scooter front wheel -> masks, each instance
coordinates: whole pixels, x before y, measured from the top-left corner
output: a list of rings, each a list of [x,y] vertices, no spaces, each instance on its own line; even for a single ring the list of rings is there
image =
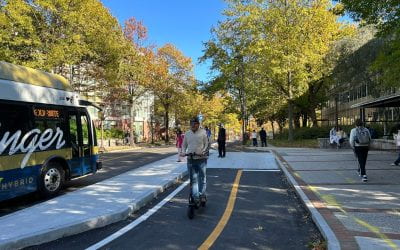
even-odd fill
[[[188,208],[187,214],[189,219],[193,219],[194,217],[194,213],[195,213],[194,209],[195,210],[194,206],[189,205]]]
[[[200,201],[200,205],[203,207],[205,207],[207,202],[207,200],[206,196],[203,196]]]

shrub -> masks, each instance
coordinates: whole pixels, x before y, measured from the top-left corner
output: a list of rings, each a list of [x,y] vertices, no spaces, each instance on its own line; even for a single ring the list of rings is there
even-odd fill
[[[309,139],[324,138],[329,137],[329,132],[331,128],[327,127],[310,127],[312,128],[306,127],[302,127],[304,128],[298,128],[294,130],[294,140]],[[282,133],[276,135],[275,138],[278,139],[287,139],[288,137],[288,129],[284,129]]]
[[[383,124],[376,123],[372,123],[370,124],[366,124],[367,127],[374,129],[375,133],[375,135],[376,136],[372,135],[374,137],[376,137],[372,139],[378,138],[382,138],[384,135],[384,128]],[[397,134],[397,131],[396,132]]]
[[[294,131],[294,139],[296,140],[309,139],[324,138],[328,138],[329,136],[329,132],[332,128],[333,127],[329,127],[325,126],[326,127],[314,127],[308,128],[310,127],[296,128]],[[367,124],[369,127],[374,129],[376,133],[376,138],[381,138],[383,135],[383,126],[384,125],[375,123],[373,124]],[[287,139],[288,137],[288,129],[284,129],[282,133],[274,135],[276,139]],[[351,125],[343,125],[345,126],[340,125],[340,126],[346,133],[349,137],[351,129],[355,127]],[[397,129],[396,132],[397,134]]]
[[[110,128],[112,129],[105,129],[103,132],[103,138],[106,139],[124,139],[124,132],[122,130],[114,128]],[[100,129],[96,129],[97,138],[100,139],[101,139],[101,131]]]

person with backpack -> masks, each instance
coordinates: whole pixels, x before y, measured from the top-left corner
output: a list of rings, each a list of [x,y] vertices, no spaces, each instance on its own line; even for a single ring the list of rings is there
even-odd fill
[[[361,176],[363,182],[367,182],[368,180],[366,173],[366,164],[369,148],[369,147],[371,140],[371,136],[369,130],[363,126],[363,122],[359,119],[357,119],[355,123],[356,127],[351,130],[350,137],[349,139],[351,147],[353,148],[354,152],[359,164],[358,171],[359,176]]]

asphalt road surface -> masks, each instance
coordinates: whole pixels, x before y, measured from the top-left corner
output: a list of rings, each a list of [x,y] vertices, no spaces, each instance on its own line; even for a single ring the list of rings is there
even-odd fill
[[[198,209],[193,220],[187,218],[187,201],[189,190],[188,184],[170,200],[146,220],[126,232],[117,238],[103,245],[100,249],[206,249],[210,246],[210,249],[310,249],[310,243],[321,240],[321,236],[309,216],[292,190],[287,183],[286,179],[280,171],[249,171],[237,169],[207,169],[207,190],[208,200],[206,207]],[[85,249],[101,241],[137,219],[175,190],[180,185],[176,185],[164,193],[150,204],[126,220],[114,224],[77,235],[64,238],[43,245],[30,247],[29,249]]]
[[[65,188],[60,193],[60,195],[101,181],[153,162],[159,160],[176,153],[176,147],[157,147],[155,148],[145,148],[128,151],[106,153],[101,155],[101,159],[103,162],[103,168],[94,175],[91,174],[86,176],[77,178],[65,183]],[[0,202],[0,216],[2,216],[47,200],[36,193],[32,193],[4,202]]]

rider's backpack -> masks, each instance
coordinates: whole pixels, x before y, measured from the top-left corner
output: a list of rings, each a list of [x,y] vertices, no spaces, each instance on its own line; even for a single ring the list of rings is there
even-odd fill
[[[355,140],[358,144],[363,145],[369,145],[370,143],[370,135],[368,129],[364,128],[356,128],[356,140]]]

